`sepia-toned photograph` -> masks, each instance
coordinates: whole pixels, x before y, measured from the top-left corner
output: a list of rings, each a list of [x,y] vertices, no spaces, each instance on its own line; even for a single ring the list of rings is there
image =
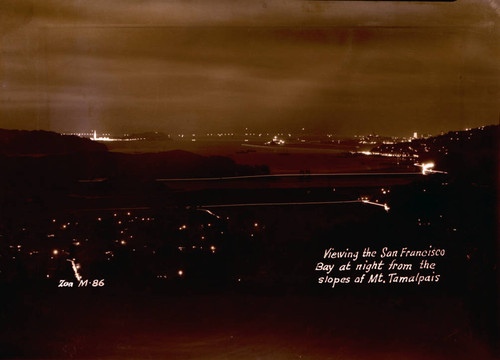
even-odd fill
[[[384,1],[287,0],[0,0],[0,359],[175,360],[486,360],[500,358],[499,238],[500,0]]]

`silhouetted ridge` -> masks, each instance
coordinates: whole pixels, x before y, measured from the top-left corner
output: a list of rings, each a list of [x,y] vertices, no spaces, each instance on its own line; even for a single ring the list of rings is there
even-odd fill
[[[107,151],[107,147],[104,145],[85,138],[63,135],[53,132],[37,130],[38,131],[12,130],[0,129],[0,154],[7,155],[25,155],[48,154],[79,153],[77,152],[98,152]]]
[[[83,179],[107,178],[122,181],[148,181],[158,178],[168,178],[213,177],[243,175],[268,174],[270,170],[265,166],[257,166],[239,165],[229,158],[218,156],[207,157],[180,150],[174,150],[168,152],[137,154],[129,154],[106,152],[84,152],[68,154],[52,154],[45,156],[34,157],[22,156],[0,156],[0,165],[7,170],[3,176],[18,182],[19,178],[26,179],[38,179],[42,178],[48,183],[56,182],[61,183]]]

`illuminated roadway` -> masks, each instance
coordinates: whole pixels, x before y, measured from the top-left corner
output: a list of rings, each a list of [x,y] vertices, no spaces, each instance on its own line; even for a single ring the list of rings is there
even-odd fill
[[[306,173],[292,174],[277,174],[255,175],[236,176],[224,177],[217,177],[195,178],[178,178],[156,179],[156,181],[161,182],[171,182],[194,181],[213,181],[228,180],[251,179],[264,179],[269,178],[292,177],[306,178],[311,177],[326,177],[349,176],[383,176],[418,175],[422,175],[422,172],[391,172],[377,173],[314,173],[310,174]]]
[[[200,208],[212,208],[235,207],[241,207],[264,206],[282,206],[305,205],[325,205],[336,204],[359,203],[368,204],[383,207],[387,211],[389,211],[389,207],[385,204],[378,203],[369,201],[366,199],[360,199],[358,200],[332,201],[303,202],[275,202],[271,203],[267,202],[259,203],[246,203],[224,204],[202,205],[201,204]]]
[[[430,173],[429,169],[433,167],[434,163],[415,165],[422,166],[423,172],[371,172],[331,173],[314,173],[310,174],[306,173],[278,174],[252,175],[221,177],[189,178],[162,178],[156,179],[157,182],[180,183],[212,182],[215,183],[221,181],[244,180],[275,179],[283,178],[291,179],[295,185],[302,187],[304,183],[296,183],[296,180],[303,180],[323,178],[372,177],[389,177],[424,176]],[[256,206],[282,206],[305,205],[326,205],[337,204],[362,203],[382,207],[388,212],[390,208],[385,204],[369,201],[367,197],[355,200],[333,201],[297,202],[273,202],[251,203],[218,204],[204,205],[200,205],[199,208],[247,207]],[[259,188],[265,187],[260,182]],[[281,188],[285,184],[279,184]],[[148,209],[146,208],[136,208],[139,209]],[[247,186],[252,183],[246,183]]]
[[[257,189],[318,187],[316,188],[341,187],[381,186],[404,185],[423,175],[422,172],[347,172],[345,173],[293,173],[277,174],[233,176],[223,177],[179,178],[162,178],[156,179],[156,182],[162,183],[167,185],[171,188],[177,188],[181,190],[202,190],[219,188],[232,189]]]
[[[223,204],[203,205],[199,207],[203,208],[209,208],[230,207],[234,207],[257,206],[272,206],[295,205],[322,205],[333,204],[356,203],[362,203],[362,200],[348,200],[344,201],[329,201],[307,202],[277,202],[269,203],[271,202],[255,203],[245,203],[227,204]]]
[[[241,203],[223,204],[219,204],[199,205],[198,208],[200,210],[204,210],[210,208],[244,207],[261,206],[283,206],[306,205],[326,205],[339,204],[360,203],[374,205],[382,207],[387,211],[389,210],[386,204],[383,204],[369,201],[366,199],[360,199],[356,200],[332,201],[301,202],[273,202],[251,203]],[[120,207],[115,208],[105,208],[83,209],[79,209],[79,211],[113,211],[136,210],[148,210],[153,209],[150,207]],[[210,214],[215,216],[215,214]]]

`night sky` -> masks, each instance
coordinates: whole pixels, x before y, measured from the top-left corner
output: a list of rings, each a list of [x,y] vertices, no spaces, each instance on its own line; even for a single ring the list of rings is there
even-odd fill
[[[410,135],[414,132],[435,134],[445,131],[498,123],[500,107],[500,0],[458,0],[452,3],[358,2],[329,2],[245,0],[84,0],[1,0],[0,5],[0,127],[15,129],[43,129],[63,132],[96,130],[100,132],[125,133],[154,130],[167,132],[241,131],[247,128],[258,131],[294,131],[304,128],[312,132],[331,132],[343,135],[374,132],[389,135]]]

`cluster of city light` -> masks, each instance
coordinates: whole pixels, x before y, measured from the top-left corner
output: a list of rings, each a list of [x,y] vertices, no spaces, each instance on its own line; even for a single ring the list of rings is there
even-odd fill
[[[215,254],[218,249],[212,242],[213,239],[202,232],[197,239],[205,240],[203,246],[189,244],[188,248],[184,246],[178,246],[180,252],[190,248],[203,250],[204,246],[209,253]],[[133,216],[129,210],[123,218],[118,212],[113,214],[113,223],[121,225],[127,222],[138,221],[147,221],[154,220],[154,218]],[[55,219],[48,219],[53,224],[52,226],[59,229],[59,234],[68,234],[69,231],[60,231],[79,224],[77,221],[58,221]],[[51,259],[65,259],[71,253],[58,246],[58,248],[49,248],[49,255],[51,255]],[[388,212],[390,208],[387,203],[377,200],[371,200],[366,196],[362,196],[357,201],[366,204],[381,207]],[[248,229],[248,236],[253,237],[260,232],[260,230],[265,228],[261,223],[254,220],[247,223]],[[433,170],[436,165],[432,162],[414,165],[422,167],[422,174],[426,175],[439,171]],[[80,264],[77,264],[75,258],[67,258],[66,261],[70,262],[76,279],[80,281],[81,277],[79,272]],[[222,218],[211,210],[199,208],[195,210],[211,215],[214,219],[220,219]],[[214,220],[213,222],[205,222],[201,224],[201,228],[207,227],[216,230],[218,222]],[[190,231],[197,227],[190,223],[189,230],[187,225],[182,223],[177,229]],[[431,221],[418,218],[418,226],[431,226]],[[10,245],[10,248],[17,253],[24,249],[20,243],[16,245]],[[79,247],[84,240],[80,240],[72,238],[72,245]],[[113,251],[109,250],[105,252],[108,261],[114,257]],[[102,216],[97,216],[92,219],[97,222],[105,221],[106,217]],[[385,188],[380,188],[381,193],[385,195],[389,193],[391,189]],[[183,269],[176,270],[179,277],[185,276]],[[167,279],[167,274],[158,274],[157,278]],[[115,240],[122,245],[127,245],[127,240]],[[35,250],[25,252],[30,255],[39,253]],[[47,237],[55,237],[55,234],[48,234]],[[457,228],[450,228],[450,231],[457,231]],[[222,234],[224,233],[219,229],[215,232]],[[129,235],[128,238],[132,239],[134,235]],[[52,277],[48,273],[47,278]],[[155,254],[154,249],[151,253]],[[444,216],[440,215],[441,219]],[[124,227],[125,231],[128,228]],[[145,249],[148,246],[144,245]],[[22,228],[23,231],[27,229]],[[228,217],[223,218],[228,219]]]
[[[284,145],[285,143],[285,141],[281,139],[280,139],[276,136],[274,136],[273,139],[265,143],[267,145]]]
[[[352,152],[350,153],[355,153],[367,155],[371,155],[387,157],[409,158],[419,158],[418,154],[398,153],[388,153],[372,151],[360,151],[358,152]]]
[[[414,132],[410,137],[381,136],[376,134],[362,135],[354,135],[354,139],[360,144],[367,144],[374,145],[379,144],[390,145],[407,142],[410,143],[431,137],[431,135],[421,135]],[[246,128],[244,133],[224,132],[209,132],[201,134],[192,133],[192,134],[179,133],[175,134],[167,134],[168,138],[185,139],[195,141],[197,137],[216,137],[216,138],[237,136],[246,137],[243,141],[248,142],[248,137],[256,137],[269,136],[270,132],[251,130]],[[128,133],[117,137],[112,137],[111,134],[103,134],[99,137],[96,131],[89,133],[80,133],[76,132],[66,133],[62,135],[74,135],[89,138],[96,141],[127,141],[148,140],[144,137],[130,138]],[[462,140],[460,131],[450,132],[449,141],[455,141]],[[463,134],[465,139],[470,140],[474,133],[472,129],[466,128],[467,133]],[[282,132],[277,134],[277,138],[286,136],[291,139],[294,135],[290,132]],[[335,135],[331,133],[317,134],[312,136],[320,137],[324,136],[330,139]],[[303,130],[300,134],[296,134],[298,141],[303,142],[307,142],[303,138],[299,139],[304,135]],[[395,156],[418,157],[410,154],[401,154]],[[422,144],[427,148],[423,151],[430,152],[425,143]],[[476,129],[479,130],[484,130],[484,127]],[[392,156],[384,154],[383,156]],[[348,140],[348,138],[343,139]]]
[[[97,131],[94,130],[92,134],[82,133],[84,134],[75,133],[63,134],[66,135],[74,135],[82,137],[87,137],[91,134],[90,139],[94,141],[108,142],[117,141],[121,141],[125,142],[132,141],[146,140],[146,138],[114,138],[110,137],[110,134],[102,134],[105,136],[99,136],[97,135]]]
[[[97,133],[95,130],[93,133],[93,138],[92,136],[91,140],[96,141],[116,141],[120,139],[117,139],[111,138],[107,136],[103,136],[99,137],[98,138]]]

